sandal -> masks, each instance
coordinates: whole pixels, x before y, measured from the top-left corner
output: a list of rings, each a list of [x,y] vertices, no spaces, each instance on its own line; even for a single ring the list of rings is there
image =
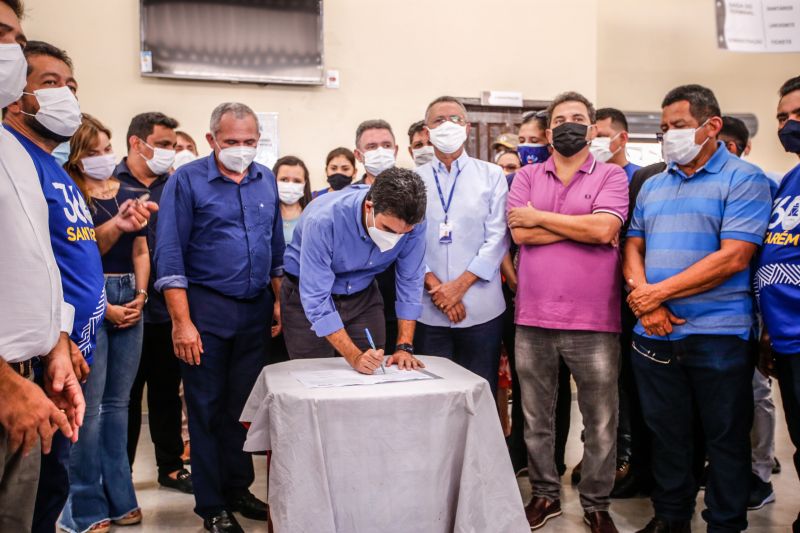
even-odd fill
[[[114,524],[120,526],[126,526],[138,524],[142,522],[143,515],[141,509],[136,509],[124,515],[122,518],[113,521]]]
[[[109,533],[111,525],[111,520],[104,520],[95,524],[88,529],[88,533]]]

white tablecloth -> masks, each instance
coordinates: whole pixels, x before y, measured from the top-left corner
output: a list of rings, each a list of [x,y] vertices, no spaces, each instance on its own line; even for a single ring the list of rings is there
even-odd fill
[[[421,356],[428,370],[444,379],[364,386],[308,389],[289,374],[293,371],[347,367],[342,358],[295,360],[266,367],[259,377],[240,419],[251,424],[245,446],[246,451],[273,450],[269,482],[269,502],[276,533],[439,533],[497,533],[530,531],[488,383],[447,359]]]

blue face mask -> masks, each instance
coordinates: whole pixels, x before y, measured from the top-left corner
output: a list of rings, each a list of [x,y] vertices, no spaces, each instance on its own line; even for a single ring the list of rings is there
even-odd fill
[[[529,164],[544,162],[549,156],[548,146],[543,144],[524,143],[518,145],[518,154],[523,166]]]
[[[800,154],[800,121],[794,120],[788,120],[780,130],[778,133],[780,141],[786,151],[791,153]]]
[[[58,162],[61,167],[67,162],[70,152],[70,145],[68,141],[58,145],[52,152],[51,154]]]

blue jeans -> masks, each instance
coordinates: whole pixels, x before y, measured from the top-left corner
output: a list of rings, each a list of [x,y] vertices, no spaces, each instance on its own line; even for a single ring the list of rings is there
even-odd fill
[[[752,389],[753,363],[748,341],[729,335],[694,335],[675,341],[656,341],[634,334],[632,345],[632,363],[637,384],[644,418],[652,434],[652,466],[655,484],[652,496],[656,516],[669,521],[689,521],[694,511],[697,486],[692,470],[694,413],[696,409],[705,438],[709,467],[705,496],[706,510],[702,512],[710,531],[741,531],[747,528],[747,508],[751,471],[750,431],[753,417],[753,393]]]
[[[142,320],[127,329],[118,329],[105,320],[97,335],[97,343],[92,370],[84,387],[84,394],[87,406],[79,441],[73,446],[70,456],[70,493],[59,526],[71,532],[83,532],[100,521],[118,519],[138,508],[127,456],[127,432],[130,391],[138,370],[142,341]],[[106,293],[109,304],[119,305],[132,301],[135,295],[135,280],[132,274],[106,276]]]
[[[493,397],[497,395],[498,375],[500,356],[500,349],[503,331],[503,315],[482,324],[464,328],[429,326],[418,322],[414,341],[415,349],[418,354],[444,357],[449,359],[487,380],[490,384]]]

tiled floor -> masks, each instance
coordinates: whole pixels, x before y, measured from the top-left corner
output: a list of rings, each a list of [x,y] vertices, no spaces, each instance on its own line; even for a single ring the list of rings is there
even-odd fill
[[[160,488],[157,484],[153,450],[146,427],[142,434],[134,472],[134,481],[139,501],[144,513],[144,522],[138,526],[114,529],[131,533],[158,532],[204,532],[200,519],[192,512],[194,501],[192,497],[170,490]],[[792,465],[791,456],[793,449],[787,433],[783,412],[779,407],[777,434],[777,455],[783,466],[783,472],[772,479],[777,496],[777,502],[749,514],[750,532],[786,532],[791,530],[791,525],[800,510],[800,483]],[[582,520],[582,514],[577,491],[569,484],[569,470],[565,477],[562,500],[564,515],[551,521],[539,531],[543,533],[579,532],[588,531]],[[614,501],[611,510],[620,532],[634,532],[648,522],[652,512],[649,500],[641,498]],[[579,439],[580,415],[577,411],[577,404],[573,402],[573,424],[567,451],[567,463],[572,466],[580,460],[581,448]],[[266,496],[265,457],[255,457],[257,476],[252,491],[262,499]],[[240,522],[247,533],[267,532],[266,523],[241,519]],[[703,509],[701,492],[693,525],[694,531],[705,531],[705,525],[698,511]],[[531,489],[527,480],[520,480],[520,489],[526,502]]]

